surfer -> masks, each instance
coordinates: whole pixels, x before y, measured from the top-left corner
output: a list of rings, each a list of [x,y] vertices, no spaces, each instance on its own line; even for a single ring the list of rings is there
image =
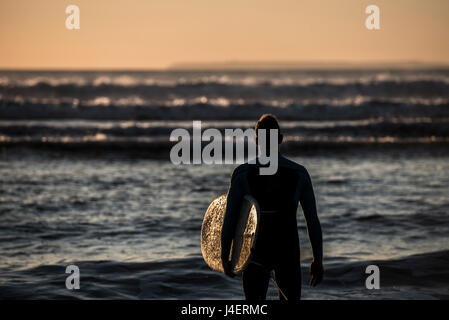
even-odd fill
[[[222,248],[221,257],[225,273],[233,278],[229,257],[233,234],[237,223],[240,204],[244,196],[248,194],[254,197],[258,201],[260,208],[260,221],[258,235],[251,260],[242,275],[243,288],[246,300],[265,300],[271,273],[278,288],[279,300],[300,300],[301,288],[300,252],[296,215],[298,203],[301,203],[313,252],[313,260],[310,267],[311,280],[310,285],[315,286],[321,282],[323,277],[322,254],[322,235],[320,223],[317,215],[315,199],[311,179],[305,167],[290,160],[278,153],[278,171],[273,175],[259,175],[260,164],[243,164],[236,168],[233,173],[227,199],[227,204],[222,233]],[[277,119],[272,114],[264,114],[255,125],[256,145],[258,141],[258,129],[268,130],[273,129],[278,129],[278,141],[267,141],[267,151],[269,143],[276,143],[281,144],[283,139]]]

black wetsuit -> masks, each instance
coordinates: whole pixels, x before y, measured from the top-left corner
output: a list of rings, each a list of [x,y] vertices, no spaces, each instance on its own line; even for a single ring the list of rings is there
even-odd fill
[[[233,234],[238,217],[239,209],[243,197],[247,194],[251,195],[258,201],[261,211],[259,229],[255,247],[251,261],[243,273],[243,286],[246,299],[251,300],[264,300],[266,296],[271,272],[274,271],[274,279],[279,289],[279,299],[295,300],[300,298],[301,291],[300,251],[296,216],[297,206],[300,201],[303,210],[312,247],[314,259],[322,259],[322,238],[320,222],[317,216],[314,193],[310,177],[306,169],[302,166],[279,155],[277,174],[271,175],[260,175],[258,165],[244,164],[235,169],[232,176],[222,234],[222,257],[229,257]]]

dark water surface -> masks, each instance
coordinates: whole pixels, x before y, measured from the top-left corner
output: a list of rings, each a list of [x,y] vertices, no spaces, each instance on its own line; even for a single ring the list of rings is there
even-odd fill
[[[65,297],[94,298],[243,298],[239,280],[230,280],[208,269],[201,257],[200,232],[203,215],[210,201],[217,195],[225,193],[233,166],[194,165],[176,166],[167,161],[122,159],[108,156],[96,158],[66,154],[61,156],[22,151],[4,157],[0,162],[1,186],[0,218],[2,229],[0,235],[0,293],[2,297],[50,298]],[[427,298],[449,297],[449,274],[446,267],[449,260],[449,225],[447,187],[449,180],[449,158],[426,155],[401,155],[369,153],[356,156],[334,155],[293,158],[308,168],[313,179],[323,231],[327,276],[322,287],[312,290],[304,287],[303,298]],[[381,268],[381,290],[374,293],[364,288],[364,269],[375,260]],[[65,288],[65,265],[77,264],[81,271],[81,291],[71,292]],[[310,251],[303,219],[299,209],[298,224],[301,237],[303,263],[309,261]],[[302,275],[307,278],[307,267],[305,263]]]
[[[0,298],[97,298],[202,299],[243,298],[240,279],[229,279],[208,269],[201,257],[200,232],[202,218],[209,203],[217,196],[226,192],[233,165],[173,165],[169,160],[169,134],[175,128],[191,128],[193,120],[202,120],[204,128],[250,128],[263,112],[273,112],[280,118],[285,140],[283,152],[305,166],[312,176],[323,230],[326,275],[323,285],[314,289],[303,286],[303,297],[309,299],[449,298],[449,114],[449,70],[354,70],[344,71],[240,72],[26,72],[0,71]],[[301,211],[298,210],[298,227],[301,239],[304,282],[308,279],[307,264],[310,260],[310,251]],[[75,292],[65,289],[65,266],[75,263],[81,270],[81,289]],[[365,267],[376,263],[381,269],[381,289],[373,292],[365,288]],[[269,295],[276,298],[273,285]]]

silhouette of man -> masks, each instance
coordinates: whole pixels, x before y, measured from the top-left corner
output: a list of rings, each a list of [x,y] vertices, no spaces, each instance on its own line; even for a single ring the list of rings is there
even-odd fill
[[[310,285],[315,286],[321,282],[323,276],[322,255],[322,235],[320,223],[317,214],[314,193],[310,177],[305,167],[290,160],[278,154],[278,171],[273,175],[259,175],[260,164],[242,164],[235,169],[232,175],[222,233],[222,249],[221,256],[224,269],[227,275],[233,277],[229,257],[232,240],[238,218],[241,201],[246,194],[253,196],[258,202],[260,207],[260,218],[258,235],[251,260],[242,275],[243,288],[246,300],[265,300],[271,273],[278,288],[279,300],[300,300],[301,290],[300,251],[296,215],[298,201],[301,205],[306,222],[313,253],[313,261],[310,268],[311,277]],[[265,129],[268,138],[270,129],[278,129],[278,141],[267,140],[266,144],[275,143],[281,144],[283,139],[277,119],[272,114],[264,114],[258,121],[255,127],[256,143],[259,144],[258,129]],[[266,149],[271,150],[267,145]]]

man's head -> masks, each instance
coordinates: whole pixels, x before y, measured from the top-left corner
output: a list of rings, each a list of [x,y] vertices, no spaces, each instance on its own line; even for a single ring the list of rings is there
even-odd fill
[[[280,127],[278,123],[278,121],[274,115],[270,114],[263,114],[257,122],[255,126],[256,143],[258,144],[258,130],[261,129],[265,129],[266,131],[266,136],[268,140],[267,143],[269,143],[269,136],[270,138],[269,130],[272,129],[277,129],[278,131],[278,143],[281,144],[283,139],[283,135],[281,133]]]

